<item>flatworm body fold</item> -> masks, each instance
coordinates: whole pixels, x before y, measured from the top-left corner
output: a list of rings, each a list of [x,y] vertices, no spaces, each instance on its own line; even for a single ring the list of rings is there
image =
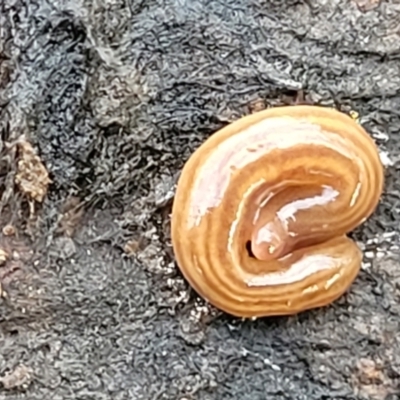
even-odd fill
[[[351,286],[359,271],[363,255],[356,244],[346,236],[372,214],[378,203],[383,189],[384,179],[383,169],[375,143],[361,126],[348,116],[334,109],[312,106],[288,106],[269,109],[244,117],[216,132],[197,149],[184,166],[178,184],[172,212],[171,230],[173,247],[178,265],[191,286],[205,299],[218,308],[232,315],[243,317],[255,317],[292,314],[329,304],[341,296]]]

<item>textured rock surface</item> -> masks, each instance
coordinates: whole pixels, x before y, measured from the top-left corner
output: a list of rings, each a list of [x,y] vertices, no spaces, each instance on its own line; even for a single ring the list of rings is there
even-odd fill
[[[155,399],[253,400],[270,399],[396,399],[400,392],[400,270],[399,266],[400,70],[399,6],[395,2],[349,1],[146,0],[2,0],[0,4],[0,100],[2,219],[32,237],[2,237],[0,244],[9,257],[0,268],[0,281],[8,296],[0,302],[0,399]],[[365,266],[348,294],[330,307],[293,317],[241,322],[210,310],[190,291],[173,264],[168,231],[168,219],[174,183],[185,160],[204,139],[225,124],[254,109],[291,99],[297,90],[304,90],[308,101],[358,111],[361,122],[376,139],[388,168],[384,197],[374,217],[353,234],[365,251]],[[30,210],[28,202],[13,184],[18,153],[5,144],[24,139],[33,144],[53,180],[44,203]]]

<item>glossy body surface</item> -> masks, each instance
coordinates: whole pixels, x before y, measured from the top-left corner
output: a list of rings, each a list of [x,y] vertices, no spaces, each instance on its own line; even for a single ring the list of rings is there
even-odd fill
[[[292,314],[329,304],[343,294],[355,279],[360,269],[362,254],[356,244],[346,236],[372,214],[379,201],[383,188],[383,169],[375,143],[359,124],[346,115],[332,109],[313,106],[288,106],[265,110],[242,118],[215,133],[197,149],[184,166],[178,184],[173,207],[171,226],[172,242],[177,262],[185,278],[202,297],[218,308],[232,315],[243,317],[255,317]]]

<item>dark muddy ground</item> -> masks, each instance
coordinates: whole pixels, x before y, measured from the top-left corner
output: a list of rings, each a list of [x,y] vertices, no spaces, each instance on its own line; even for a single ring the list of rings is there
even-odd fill
[[[260,400],[265,399],[397,399],[400,392],[400,271],[399,267],[400,135],[400,5],[398,1],[252,0],[0,0],[0,98],[2,225],[10,224],[17,229],[16,235],[1,237],[0,247],[9,257],[0,268],[4,297],[0,306],[0,399],[136,399]],[[385,193],[376,214],[353,235],[365,250],[363,269],[348,294],[331,306],[292,317],[242,322],[211,311],[190,291],[172,262],[168,231],[168,215],[177,174],[187,158],[201,142],[219,128],[254,109],[292,100],[300,90],[309,102],[358,111],[360,121],[376,139],[387,167]],[[34,163],[41,180],[35,189],[14,185],[20,157]],[[43,204],[28,202],[29,196],[39,197],[44,194]],[[41,159],[33,159],[27,144],[31,143]],[[46,173],[42,161],[52,181],[46,194]]]

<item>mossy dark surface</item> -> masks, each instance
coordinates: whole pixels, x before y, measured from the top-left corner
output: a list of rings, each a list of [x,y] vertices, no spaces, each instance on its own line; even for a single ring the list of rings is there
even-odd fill
[[[399,254],[400,194],[400,33],[398,27],[400,8],[393,2],[357,1],[140,0],[1,0],[0,5],[0,99],[2,222],[14,224],[20,235],[1,239],[0,245],[13,256],[0,269],[1,284],[8,295],[0,303],[0,399],[224,400],[299,399],[397,399],[400,395],[400,258]],[[387,168],[385,192],[375,215],[352,235],[366,251],[363,268],[348,294],[330,306],[288,318],[240,321],[218,313],[204,305],[188,287],[173,262],[168,227],[174,184],[187,157],[214,131],[257,108],[294,101],[303,92],[307,102],[357,111],[360,121],[376,140]],[[22,138],[33,145],[53,180],[44,202],[29,219],[27,199],[13,184],[17,155],[6,145]]]

